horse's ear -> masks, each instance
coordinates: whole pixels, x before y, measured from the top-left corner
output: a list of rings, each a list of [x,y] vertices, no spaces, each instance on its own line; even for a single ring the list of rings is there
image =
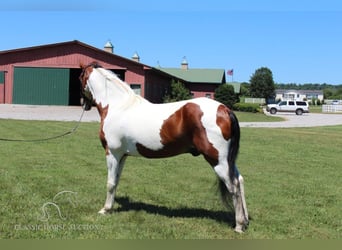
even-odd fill
[[[91,67],[96,68],[102,67],[96,62],[98,61],[93,61],[93,62],[87,65],[82,63],[81,61],[80,63],[80,67],[83,71],[85,68]]]
[[[97,61],[93,61],[91,64],[94,68],[98,68],[101,67],[98,63]]]

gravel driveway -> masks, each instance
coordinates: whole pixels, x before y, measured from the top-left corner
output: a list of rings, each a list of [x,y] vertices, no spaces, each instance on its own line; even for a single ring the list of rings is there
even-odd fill
[[[333,125],[342,125],[342,114],[328,114],[306,113],[302,115],[297,115],[294,113],[278,113],[272,116],[282,117],[286,121],[276,122],[240,122],[240,127],[258,127],[279,128],[302,127],[330,126]]]
[[[71,106],[50,106],[24,105],[2,104],[0,106],[0,119],[40,120],[70,121],[78,121],[82,113],[81,107]],[[275,116],[284,117],[286,121],[276,122],[240,122],[240,127],[259,127],[278,128],[301,127],[328,126],[333,125],[342,125],[342,114],[319,114],[311,113],[298,116],[293,113],[279,113]],[[101,121],[100,120],[96,107],[85,113],[82,119],[83,122]]]
[[[28,105],[22,105],[4,104],[0,104],[0,118],[7,119],[32,120],[40,120],[63,121],[77,121],[80,119],[82,112],[82,108],[79,106],[50,106]],[[96,108],[93,108],[89,111],[85,112],[82,121],[86,122],[101,121]]]

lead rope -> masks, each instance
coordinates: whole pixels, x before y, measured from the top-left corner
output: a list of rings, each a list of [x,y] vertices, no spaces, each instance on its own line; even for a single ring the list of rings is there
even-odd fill
[[[4,138],[0,138],[0,141],[11,142],[39,142],[52,140],[57,139],[63,137],[67,135],[71,135],[71,134],[75,133],[78,128],[80,124],[82,119],[85,112],[85,110],[83,106],[83,110],[81,114],[80,118],[74,127],[70,130],[62,134],[45,138],[35,139],[16,139]]]

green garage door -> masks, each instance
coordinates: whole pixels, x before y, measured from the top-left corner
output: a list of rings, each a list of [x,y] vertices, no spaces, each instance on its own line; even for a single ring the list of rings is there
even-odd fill
[[[39,68],[19,67],[15,67],[14,70],[13,104],[17,104],[48,105],[68,105],[69,99],[69,69],[53,68]]]
[[[4,74],[5,72],[4,71],[0,71],[0,84],[3,84],[5,80],[3,79],[5,78]]]

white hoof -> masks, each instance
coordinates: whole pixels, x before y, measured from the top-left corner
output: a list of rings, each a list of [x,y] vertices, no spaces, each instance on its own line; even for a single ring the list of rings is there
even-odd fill
[[[98,213],[98,214],[105,215],[109,214],[108,210],[107,210],[104,208],[102,208]]]
[[[235,232],[240,233],[244,233],[244,229],[243,231],[244,227],[240,225],[237,225],[234,230]]]
[[[237,233],[244,233],[244,231],[239,228],[235,228],[234,231]]]

